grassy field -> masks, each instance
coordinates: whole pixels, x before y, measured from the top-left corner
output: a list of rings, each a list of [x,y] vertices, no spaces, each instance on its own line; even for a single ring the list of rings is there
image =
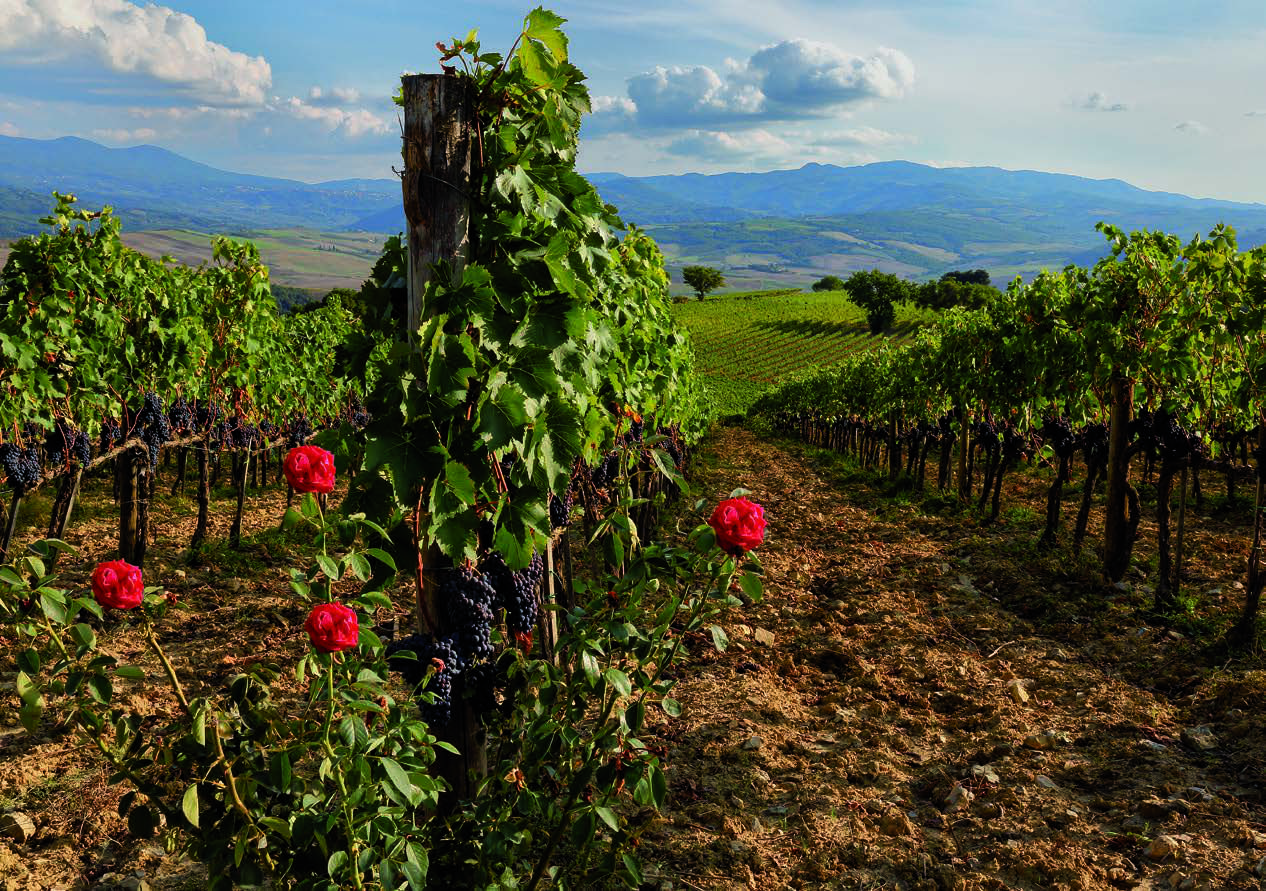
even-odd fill
[[[674,313],[690,332],[697,352],[697,368],[715,397],[720,415],[742,415],[761,394],[789,374],[808,367],[830,365],[859,350],[874,349],[887,342],[905,342],[930,315],[927,311],[899,306],[895,325],[887,334],[873,337],[869,332],[864,313],[848,301],[844,292],[769,291],[726,294],[674,305]]]
[[[251,241],[258,247],[273,283],[303,288],[322,293],[336,287],[359,289],[380,253],[385,236],[363,232],[328,232],[305,229],[281,229],[231,233],[232,237]],[[185,264],[194,265],[211,262],[211,235],[184,229],[124,231],[123,241],[136,250],[156,258],[166,254]],[[9,253],[8,242],[0,241],[0,267]]]

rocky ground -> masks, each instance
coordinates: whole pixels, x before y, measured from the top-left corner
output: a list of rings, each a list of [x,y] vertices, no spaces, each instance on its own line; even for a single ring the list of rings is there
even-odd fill
[[[697,482],[700,496],[722,497],[736,486],[749,487],[772,521],[762,556],[768,597],[732,615],[729,652],[700,653],[677,690],[686,712],[666,733],[672,766],[670,807],[647,832],[641,849],[662,889],[1109,889],[1244,889],[1266,887],[1266,806],[1263,802],[1263,738],[1259,713],[1264,678],[1255,661],[1210,665],[1204,640],[1140,619],[1148,603],[1147,564],[1136,565],[1128,582],[1109,588],[1097,580],[1093,556],[1035,550],[1043,492],[1033,476],[1012,485],[1007,505],[1030,505],[985,528],[969,516],[928,516],[911,501],[884,500],[818,452],[763,442],[748,431],[730,428],[718,436]],[[1244,525],[1207,516],[1192,524],[1197,541],[1186,584],[1198,590],[1209,628],[1234,609]],[[1147,523],[1137,553],[1150,554]]]
[[[712,438],[697,462],[695,495],[713,500],[742,485],[767,509],[766,599],[726,617],[731,646],[724,654],[700,645],[679,673],[683,716],[660,728],[670,763],[669,805],[646,823],[640,846],[649,889],[1245,889],[1262,887],[1266,868],[1266,803],[1262,798],[1266,745],[1258,715],[1266,680],[1256,654],[1216,661],[1209,646],[1236,608],[1247,545],[1244,510],[1193,516],[1188,528],[1190,614],[1168,627],[1144,618],[1153,572],[1147,522],[1128,581],[1112,588],[1099,582],[1093,555],[1035,549],[1045,492],[1037,474],[1020,474],[1005,490],[1003,521],[987,527],[943,498],[880,495],[873,480],[820,453],[729,427]],[[154,843],[132,840],[114,811],[121,793],[70,738],[53,731],[31,739],[17,726],[15,701],[3,700],[0,721],[0,888],[204,888],[205,873]],[[163,584],[197,608],[164,619],[165,643],[179,666],[196,663],[210,684],[235,672],[247,657],[291,658],[303,650],[302,609],[287,592],[288,541],[274,532],[285,495],[273,488],[251,498],[244,555],[221,549],[202,567],[180,561],[193,521],[186,501],[163,499],[150,583]],[[102,498],[67,536],[84,552],[83,566],[67,567],[64,585],[86,585],[86,570],[112,546],[114,516]],[[126,625],[110,629],[110,647],[133,660],[144,658],[140,636]],[[136,705],[162,712],[172,704],[150,691]],[[229,516],[217,514],[211,539],[226,538]]]

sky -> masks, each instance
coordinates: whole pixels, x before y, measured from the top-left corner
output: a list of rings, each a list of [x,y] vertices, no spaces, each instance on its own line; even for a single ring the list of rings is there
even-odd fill
[[[781,0],[775,4],[745,0],[559,0],[548,7],[566,18],[572,62],[586,73],[594,111],[582,127],[579,169],[639,175],[794,168],[810,162],[850,165],[900,159],[942,166],[994,166],[1123,179],[1146,189],[1266,203],[1266,1],[1234,0],[1201,4],[1171,0]],[[433,0],[173,0],[164,4],[127,0],[0,0],[0,135],[45,139],[72,134],[117,147],[152,143],[220,168],[315,182],[353,177],[387,178],[399,165],[399,124],[391,96],[404,72],[439,72],[435,43],[478,28],[484,49],[508,50],[530,6],[491,0],[440,3]]]

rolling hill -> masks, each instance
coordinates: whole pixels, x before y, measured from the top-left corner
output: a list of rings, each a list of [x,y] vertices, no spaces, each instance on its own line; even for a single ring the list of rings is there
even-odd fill
[[[850,167],[819,164],[766,172],[633,177],[607,172],[588,175],[605,200],[618,206],[623,220],[643,226],[659,241],[672,269],[696,262],[721,268],[734,288],[804,285],[822,276],[875,267],[916,279],[936,276],[952,268],[986,268],[997,281],[1071,263],[1091,263],[1104,252],[1105,241],[1093,228],[1103,219],[1129,229],[1158,228],[1189,238],[1223,221],[1236,227],[1242,247],[1266,242],[1266,205],[1203,199],[1141,189],[1123,181],[989,167],[937,168],[900,160]],[[314,184],[219,170],[154,146],[114,149],[71,136],[47,141],[0,136],[0,238],[35,233],[54,189],[76,193],[87,206],[113,204],[128,230],[188,230],[246,235],[270,229],[393,234],[405,228],[397,179],[337,179]]]

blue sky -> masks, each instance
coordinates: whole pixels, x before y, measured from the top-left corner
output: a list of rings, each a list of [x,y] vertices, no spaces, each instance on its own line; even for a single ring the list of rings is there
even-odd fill
[[[735,0],[597,0],[549,5],[566,19],[573,61],[587,73],[596,111],[582,132],[581,169],[641,174],[786,168],[812,161],[845,165],[900,158],[938,165],[989,165],[1121,178],[1146,188],[1266,203],[1266,2],[1234,0],[1205,8],[1164,0],[1026,2],[999,0],[787,0],[774,4]],[[434,43],[477,27],[486,48],[508,48],[529,6],[502,2],[424,2],[177,0],[163,4],[114,0],[0,0],[0,134],[44,138],[74,134],[115,146],[154,143],[222,168],[308,180],[389,176],[398,159],[398,125],[390,96],[402,71],[437,71]]]

